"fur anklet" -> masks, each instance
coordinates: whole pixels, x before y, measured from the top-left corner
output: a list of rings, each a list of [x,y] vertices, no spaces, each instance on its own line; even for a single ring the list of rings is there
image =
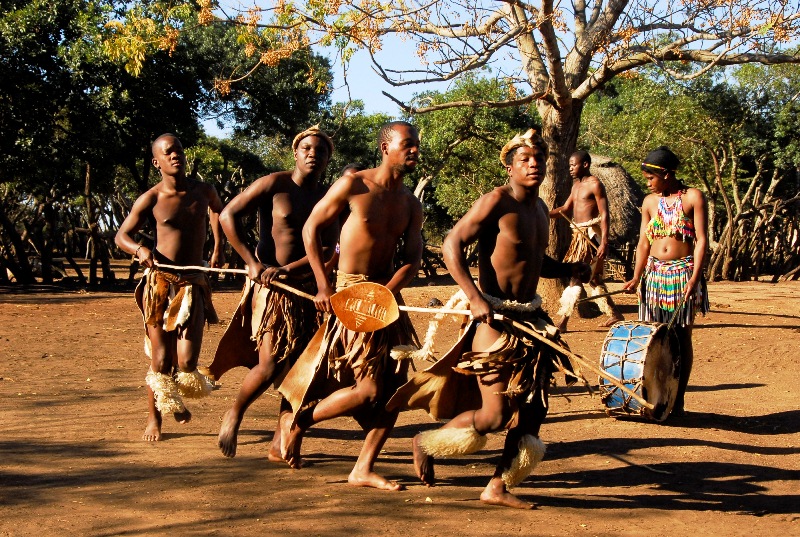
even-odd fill
[[[186,410],[176,382],[171,376],[163,373],[159,373],[149,370],[145,379],[147,384],[154,393],[156,407],[162,415],[167,414],[183,412]]]
[[[513,460],[510,468],[504,471],[502,475],[502,479],[507,488],[512,488],[520,483],[531,474],[533,470],[544,457],[546,449],[545,445],[539,438],[532,435],[524,435],[520,440],[518,446],[519,450],[518,454]]]
[[[563,317],[569,317],[572,313],[580,297],[582,286],[578,285],[566,287],[559,300],[560,308],[556,314]]]
[[[177,388],[180,395],[184,397],[196,399],[205,397],[211,394],[213,390],[213,385],[209,378],[196,370],[191,372],[187,372],[179,371],[176,375]]]
[[[448,457],[461,455],[465,455],[477,452],[485,446],[487,440],[486,436],[480,435],[474,427],[471,426],[467,428],[446,428],[429,431],[424,432],[420,434],[419,445],[422,450],[428,455],[436,457]]]

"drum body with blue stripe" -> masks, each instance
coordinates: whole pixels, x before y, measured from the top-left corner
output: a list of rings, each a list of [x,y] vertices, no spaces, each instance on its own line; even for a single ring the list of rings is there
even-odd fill
[[[674,405],[677,393],[680,370],[680,360],[679,343],[676,335],[666,324],[637,321],[621,321],[612,326],[604,341],[600,358],[600,366],[602,370],[620,380],[625,386],[648,402],[656,406],[653,410],[643,407],[632,397],[601,377],[599,383],[601,398],[609,415],[639,415],[658,421],[666,419]]]

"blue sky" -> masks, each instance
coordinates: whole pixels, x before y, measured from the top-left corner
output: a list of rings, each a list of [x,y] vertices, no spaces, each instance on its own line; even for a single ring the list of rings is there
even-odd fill
[[[385,91],[404,102],[410,101],[415,93],[432,90],[445,91],[448,87],[447,83],[424,84],[395,87],[387,83],[372,69],[369,54],[363,50],[355,53],[348,67],[349,98],[364,101],[365,113],[385,113],[395,117],[400,115],[399,107],[381,92]],[[389,63],[396,69],[417,69],[421,67],[412,44],[402,42],[398,39],[388,39],[378,56],[379,60]],[[334,78],[332,102],[348,102],[348,87],[344,85],[342,65],[335,57],[335,51],[331,50],[327,52],[323,50],[318,52],[328,57],[331,61]],[[209,136],[226,137],[228,131],[218,129],[215,119],[204,123],[204,127]]]

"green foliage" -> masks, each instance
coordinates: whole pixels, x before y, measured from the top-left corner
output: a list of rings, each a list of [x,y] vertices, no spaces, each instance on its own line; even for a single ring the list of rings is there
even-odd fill
[[[507,182],[507,174],[499,159],[500,148],[512,137],[541,122],[533,109],[507,108],[452,108],[419,115],[412,119],[420,130],[422,159],[418,176],[431,178],[436,201],[454,221],[462,216],[480,196]],[[498,100],[508,98],[510,88],[501,82],[469,76],[456,83],[453,89],[443,93],[427,92],[415,96],[416,102],[431,105],[442,102],[465,100]]]
[[[382,125],[394,119],[385,114],[365,114],[363,102],[357,100],[348,104],[338,103],[325,111],[322,115],[320,123],[325,130],[331,134],[335,143],[335,149],[333,157],[328,167],[328,177],[334,180],[339,177],[344,166],[351,163],[359,163],[368,168],[381,164],[377,146],[377,135]]]
[[[281,135],[284,140],[291,140],[295,134],[315,123],[321,110],[330,106],[330,86],[333,77],[328,59],[304,49],[295,52],[289,57],[280,61],[275,67],[261,66],[248,76],[231,85],[229,93],[221,95],[210,85],[203,89],[209,93],[208,107],[202,111],[206,115],[214,116],[225,123],[232,124],[236,137],[255,139],[264,136]],[[257,59],[247,56],[237,43],[242,34],[240,28],[234,25],[220,23],[191,29],[182,34],[187,49],[192,49],[195,59],[203,59],[201,79],[213,82],[223,73],[234,73],[240,76],[251,69]]]
[[[228,51],[236,33],[235,28],[187,25],[173,47],[144,55],[135,77],[106,54],[101,36],[110,31],[107,21],[123,4],[114,0],[64,0],[4,1],[0,13],[0,186],[4,191],[0,211],[12,216],[16,226],[0,225],[0,264],[17,264],[11,257],[27,254],[9,245],[14,235],[26,232],[43,255],[54,248],[85,251],[86,234],[74,231],[96,221],[104,231],[114,232],[135,197],[159,179],[151,167],[150,142],[165,131],[178,135],[191,153],[200,176],[234,193],[240,186],[271,169],[261,158],[239,142],[205,140],[199,121],[200,115],[213,115],[239,122],[236,129],[254,139],[263,135],[278,136],[285,147],[287,137],[308,126],[327,102],[326,85],[331,76],[324,60],[302,51],[272,69],[265,68],[224,101],[215,90],[216,76],[223,71],[236,69],[244,60]],[[190,23],[194,9],[177,14]],[[84,197],[87,173],[90,181],[90,201]],[[86,214],[87,200],[92,202],[92,214]],[[313,78],[309,74],[309,65],[315,69]]]

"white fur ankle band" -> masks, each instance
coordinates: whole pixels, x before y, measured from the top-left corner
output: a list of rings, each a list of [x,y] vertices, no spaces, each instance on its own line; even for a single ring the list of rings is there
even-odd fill
[[[477,452],[485,446],[487,440],[485,436],[479,434],[473,426],[466,428],[443,428],[424,432],[420,434],[419,445],[426,454],[436,457],[448,457],[471,454]]]
[[[154,393],[156,407],[162,415],[171,413],[182,412],[186,410],[176,382],[170,375],[155,372],[151,370],[147,373],[145,380],[147,384]]]
[[[520,440],[518,445],[519,449],[518,455],[514,458],[509,469],[505,470],[502,475],[502,480],[509,489],[519,484],[527,477],[531,474],[533,470],[544,457],[546,449],[545,444],[537,437],[530,435],[524,435]]]
[[[213,390],[213,383],[204,375],[197,370],[190,372],[179,371],[176,376],[177,389],[181,396],[191,398],[202,398],[211,394]]]
[[[570,316],[574,310],[582,290],[582,286],[577,285],[566,287],[559,300],[560,308],[557,313],[559,316],[566,317]]]

